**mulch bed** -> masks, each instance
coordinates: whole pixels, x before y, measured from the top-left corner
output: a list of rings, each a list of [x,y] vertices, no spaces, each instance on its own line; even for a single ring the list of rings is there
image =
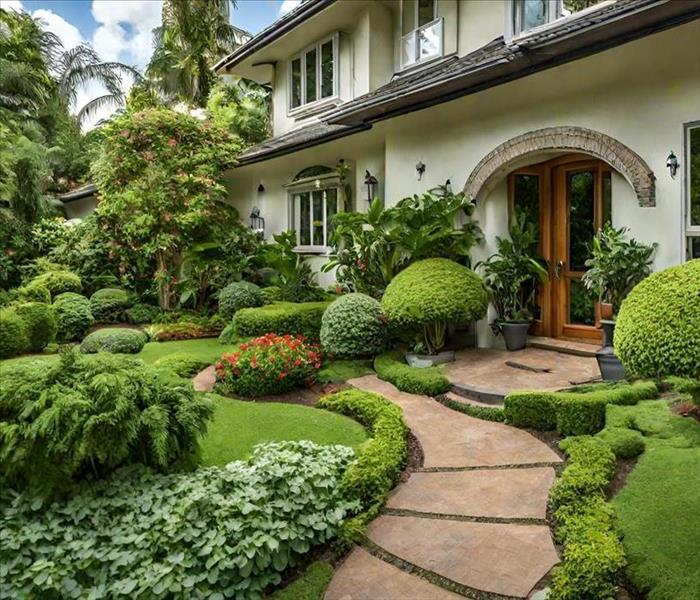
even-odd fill
[[[627,478],[636,465],[637,461],[637,457],[630,459],[618,459],[616,471],[609,485],[607,492],[608,499],[612,499],[624,486]]]
[[[315,384],[308,388],[294,390],[283,394],[255,397],[254,401],[259,402],[282,403],[296,404],[314,407],[320,398],[326,395],[352,387],[344,383],[337,384]]]
[[[417,469],[422,467],[424,463],[424,453],[421,444],[415,435],[409,430],[407,439],[408,447],[408,453],[406,465],[400,476],[400,482],[406,482],[410,477],[411,473]]]
[[[564,453],[559,449],[559,443],[563,438],[554,431],[541,431],[533,429],[527,429],[523,429],[531,434],[531,435],[547,445],[551,449],[562,459],[566,458]]]

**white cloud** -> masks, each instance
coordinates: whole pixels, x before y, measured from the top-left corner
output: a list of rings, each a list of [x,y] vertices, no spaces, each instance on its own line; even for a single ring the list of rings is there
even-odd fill
[[[19,0],[2,0],[0,3],[0,8],[7,10],[13,10],[17,12],[24,11],[24,7]]]
[[[70,49],[84,42],[84,40],[79,30],[60,16],[50,10],[44,9],[38,9],[32,13],[32,17],[42,21],[42,26],[47,30],[57,35],[66,50]]]
[[[280,17],[292,11],[301,4],[302,0],[284,0],[281,5],[279,11],[279,15]]]

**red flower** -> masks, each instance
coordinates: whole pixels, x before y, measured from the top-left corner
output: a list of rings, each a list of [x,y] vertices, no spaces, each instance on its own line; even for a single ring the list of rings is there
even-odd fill
[[[173,147],[177,145],[178,143],[174,138],[170,138],[167,143],[170,147]]]

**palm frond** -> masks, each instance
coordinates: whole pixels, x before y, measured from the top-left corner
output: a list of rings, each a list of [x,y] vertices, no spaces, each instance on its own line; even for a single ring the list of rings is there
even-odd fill
[[[78,122],[82,124],[84,120],[92,116],[97,111],[105,107],[111,106],[119,106],[122,100],[111,94],[105,94],[90,101],[81,107],[77,115]]]

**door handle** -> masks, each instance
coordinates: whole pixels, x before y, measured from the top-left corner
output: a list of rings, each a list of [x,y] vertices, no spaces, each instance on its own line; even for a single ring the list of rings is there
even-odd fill
[[[558,280],[562,279],[561,278],[562,272],[565,264],[563,260],[559,260],[556,264],[554,270],[555,275]]]

